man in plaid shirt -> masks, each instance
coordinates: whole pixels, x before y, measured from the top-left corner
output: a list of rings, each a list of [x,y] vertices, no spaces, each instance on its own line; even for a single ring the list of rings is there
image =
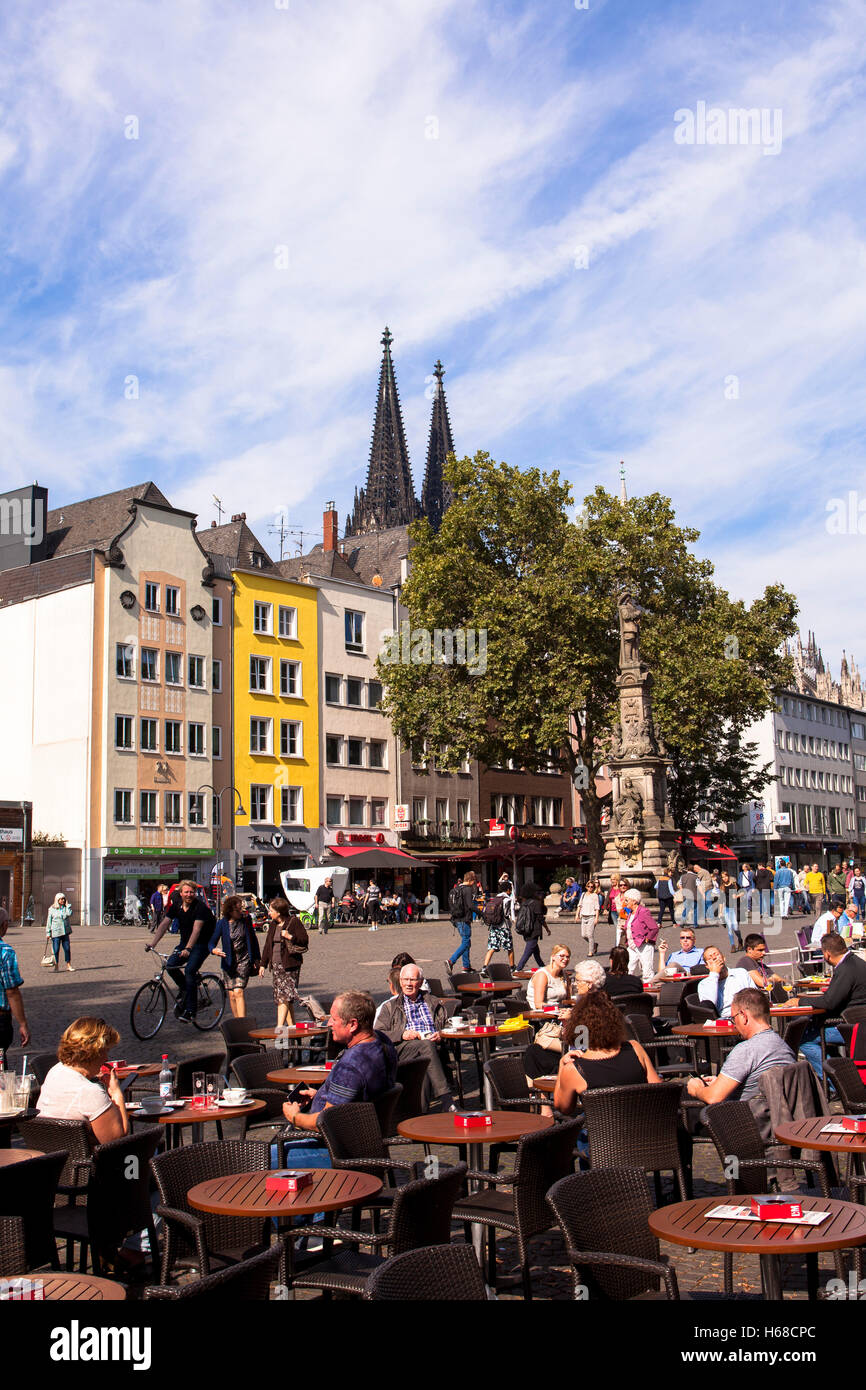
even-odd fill
[[[15,951],[3,939],[8,928],[8,916],[5,921],[0,920],[0,1053],[5,1054],[13,1039],[12,1016],[17,1020],[19,1027],[21,1048],[27,1047],[30,1040],[30,1034],[20,990],[23,981],[21,976]]]
[[[383,1005],[378,1015],[378,1029],[395,1045],[399,1062],[425,1057],[429,1063],[425,1081],[425,1095],[434,1097],[442,1111],[454,1109],[453,1096],[443,1067],[438,1045],[441,1040],[441,1031],[448,1017],[443,1003],[431,995],[422,996],[423,973],[415,963],[404,965],[400,973],[400,993]]]

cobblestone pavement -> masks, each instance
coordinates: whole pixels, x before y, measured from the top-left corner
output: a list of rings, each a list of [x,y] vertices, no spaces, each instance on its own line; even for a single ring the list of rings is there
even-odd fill
[[[143,952],[150,935],[143,928],[77,927],[72,936],[73,974],[39,967],[45,937],[40,927],[10,928],[6,939],[17,951],[24,981],[23,993],[32,1035],[29,1053],[52,1050],[66,1025],[80,1015],[98,1013],[121,1032],[121,1053],[131,1061],[156,1060],[163,1051],[178,1059],[208,1050],[211,1038],[168,1017],[160,1034],[149,1044],[136,1041],[129,1023],[130,1003],[137,987],[154,972],[154,959]],[[361,926],[334,928],[326,935],[313,934],[301,977],[302,993],[330,996],[344,987],[366,988],[378,999],[385,997],[389,961],[398,950],[410,951],[430,976],[444,976],[444,960],[457,948],[457,932],[446,919],[411,926],[391,925],[373,933]],[[663,1248],[675,1265],[682,1290],[705,1300],[722,1297],[722,1255],[669,1246]],[[571,1299],[572,1283],[560,1238],[552,1233],[533,1242],[533,1285],[536,1298]],[[724,1195],[721,1168],[712,1145],[698,1144],[695,1150],[695,1195]],[[498,1243],[500,1296],[521,1297],[515,1242],[504,1240]],[[247,992],[247,1009],[264,1027],[274,1022],[275,1012],[269,975],[252,983]],[[758,1260],[743,1256],[735,1259],[734,1286],[741,1297],[761,1298]],[[572,948],[574,960],[585,957],[585,946],[572,919],[551,923],[552,935],[545,943],[563,942]],[[805,1272],[801,1261],[787,1261],[783,1275],[787,1297],[805,1297]],[[771,952],[790,945],[803,918],[796,917],[776,934],[765,928]],[[698,945],[719,945],[729,954],[725,929],[708,925],[698,930]],[[473,932],[473,966],[481,965],[486,938],[480,923]],[[830,1255],[821,1257],[821,1284],[836,1274]],[[601,929],[602,964],[613,941],[613,928]],[[663,931],[673,950],[679,943],[668,923]],[[404,1148],[400,1157],[423,1157],[421,1148]],[[20,1066],[21,1049],[13,1048],[9,1058]],[[441,1160],[449,1162],[449,1149],[440,1149]],[[217,968],[213,956],[206,968]]]

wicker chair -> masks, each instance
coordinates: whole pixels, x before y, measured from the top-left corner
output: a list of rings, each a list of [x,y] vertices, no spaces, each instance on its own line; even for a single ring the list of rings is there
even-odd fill
[[[0,1277],[13,1277],[25,1273],[27,1269],[27,1258],[23,1219],[19,1217],[10,1217],[0,1216]]]
[[[719,1018],[719,1012],[715,1004],[709,1001],[702,1001],[696,993],[684,996],[683,1005],[686,1015],[686,1022],[693,1024],[702,1024],[708,1021]]]
[[[424,1056],[398,1064],[395,1081],[402,1086],[402,1093],[399,1098],[392,1119],[392,1129],[385,1133],[391,1133],[400,1121],[418,1116],[423,1112],[423,1099],[424,1083],[430,1060]]]
[[[513,979],[512,970],[510,966],[506,963],[491,962],[486,968],[486,976],[489,980],[499,982],[508,982]],[[525,983],[521,981],[516,984],[522,984]]]
[[[128,1135],[97,1145],[93,1151],[85,1206],[60,1206],[54,1210],[54,1228],[57,1236],[67,1241],[67,1269],[72,1269],[74,1245],[81,1244],[80,1270],[84,1272],[88,1247],[90,1247],[94,1274],[99,1274],[104,1260],[112,1258],[128,1235],[146,1229],[149,1237],[152,1260],[155,1272],[158,1246],[150,1201],[149,1164],[164,1136],[158,1124],[139,1128],[134,1135]]]
[[[286,1088],[267,1082],[267,1073],[283,1067],[285,1060],[283,1052],[274,1048],[238,1056],[232,1061],[230,1069],[233,1080],[238,1086],[246,1088],[251,1097],[265,1101],[266,1110],[243,1116],[241,1138],[245,1139],[251,1134],[263,1139],[266,1129],[272,1137],[286,1128],[282,1109],[287,1097]]]
[[[487,1292],[475,1252],[470,1245],[450,1244],[429,1247],[393,1256],[377,1268],[368,1278],[364,1294],[366,1301],[486,1301]]]
[[[662,1076],[693,1075],[698,1069],[696,1054],[693,1040],[684,1038],[680,1039],[675,1036],[661,1038],[654,1032],[649,1018],[644,1014],[636,1014],[626,1013],[625,1018],[626,1025],[630,1028],[634,1038],[647,1053],[658,1074]],[[670,1060],[674,1054],[679,1054],[680,1060]]]
[[[532,1298],[529,1243],[533,1236],[549,1230],[552,1224],[550,1212],[545,1203],[545,1195],[553,1183],[573,1170],[575,1145],[582,1126],[580,1120],[571,1120],[541,1131],[525,1135],[519,1140],[513,1172],[503,1177],[487,1172],[470,1172],[470,1176],[488,1185],[460,1200],[455,1207],[454,1217],[468,1223],[478,1223],[488,1228],[488,1283],[495,1289],[496,1272],[495,1233],[498,1227],[516,1236],[524,1294],[527,1300]]]
[[[66,1152],[59,1151],[17,1162],[3,1169],[3,1177],[0,1183],[0,1218],[27,1216],[24,1230],[24,1262],[16,1272],[21,1273],[48,1264],[53,1268],[59,1268],[54,1232],[55,1201],[57,1189],[67,1158]]]
[[[187,1203],[187,1192],[200,1182],[241,1172],[269,1169],[269,1144],[256,1141],[231,1140],[220,1143],[204,1142],[157,1155],[149,1164],[161,1196],[157,1213],[165,1219],[160,1284],[167,1284],[175,1266],[181,1258],[191,1256],[203,1276],[211,1273],[212,1264],[234,1264],[269,1245],[269,1224],[266,1219],[221,1216],[193,1211]]]
[[[392,1158],[388,1151],[391,1140],[385,1140],[374,1102],[353,1102],[328,1108],[320,1113],[318,1129],[326,1145],[334,1168],[365,1172],[382,1177],[385,1185],[381,1191],[362,1205],[351,1208],[351,1222],[353,1229],[358,1229],[362,1210],[371,1210],[374,1215],[374,1229],[378,1229],[377,1214],[392,1205],[400,1173],[410,1178],[421,1176],[423,1165]]]
[[[25,1146],[36,1149],[43,1153],[66,1152],[67,1159],[57,1190],[71,1202],[83,1203],[86,1198],[88,1180],[91,1169],[91,1160],[96,1141],[89,1122],[85,1120],[61,1120],[38,1116],[18,1119],[18,1130]]]
[[[496,1051],[484,1065],[484,1072],[490,1081],[494,1102],[494,1109],[511,1109],[525,1112],[538,1113],[542,1098],[528,1086],[521,1053],[509,1051],[504,1052]]]
[[[826,1061],[826,1071],[846,1112],[852,1114],[866,1114],[866,1087],[854,1062],[848,1058],[833,1058]]]
[[[57,1051],[50,1053],[42,1053],[28,1056],[28,1070],[35,1078],[40,1087],[44,1082],[48,1072],[58,1063]]]
[[[575,1297],[619,1301],[648,1296],[676,1300],[680,1298],[674,1266],[660,1253],[658,1242],[648,1229],[648,1218],[653,1209],[645,1173],[637,1168],[612,1168],[574,1174],[559,1180],[546,1196],[564,1238],[573,1270]],[[658,1293],[660,1281],[663,1285],[663,1294]]]
[[[378,1253],[366,1254],[360,1250],[340,1249],[334,1254],[300,1271],[293,1279],[293,1287],[364,1296],[366,1292],[368,1277],[382,1264],[381,1250],[385,1248],[395,1255],[427,1246],[447,1244],[450,1238],[451,1215],[457,1195],[464,1186],[467,1170],[463,1163],[449,1167],[442,1167],[435,1178],[415,1180],[396,1190],[387,1228],[382,1234],[316,1226],[295,1228],[295,1235],[326,1236],[329,1241],[337,1237],[346,1246],[370,1245]]]
[[[285,1240],[280,1240],[268,1249],[257,1255],[182,1286],[155,1285],[145,1288],[142,1295],[145,1300],[162,1300],[183,1301],[191,1299],[202,1299],[261,1302],[270,1300],[272,1284],[280,1279],[281,1265],[285,1255]]]
[[[250,1030],[259,1026],[256,1018],[251,1016],[240,1019],[235,1018],[223,1019],[219,1027],[225,1043],[226,1052],[223,1067],[227,1073],[232,1063],[236,1058],[264,1050],[262,1044],[250,1038]]]
[[[682,1200],[687,1200],[689,1193],[683,1162],[684,1137],[680,1132],[678,1124],[682,1087],[677,1081],[652,1085],[643,1084],[585,1090],[582,1097],[588,1132],[591,1168],[639,1167],[654,1174],[658,1206],[662,1201],[659,1173],[670,1170],[674,1173]]]
[[[630,1014],[641,1014],[649,1020],[653,1015],[655,1008],[655,997],[649,994],[623,995],[614,997],[611,1001],[620,1011],[624,1016]]]

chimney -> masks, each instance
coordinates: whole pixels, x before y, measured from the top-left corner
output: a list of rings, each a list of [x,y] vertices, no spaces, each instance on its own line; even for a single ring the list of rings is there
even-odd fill
[[[336,509],[333,501],[328,501],[323,516],[323,552],[329,552],[337,549],[339,523]]]

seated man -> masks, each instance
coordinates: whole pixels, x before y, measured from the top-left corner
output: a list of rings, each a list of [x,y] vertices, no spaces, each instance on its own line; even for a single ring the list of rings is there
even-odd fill
[[[827,933],[834,932],[844,937],[851,935],[851,922],[842,904],[832,904],[829,909],[816,919],[811,933],[811,945],[821,947],[822,939]]]
[[[703,959],[703,951],[696,946],[695,929],[683,926],[679,932],[680,945],[679,949],[669,954],[665,961],[665,966],[676,969],[678,973],[690,973],[693,967],[702,963]],[[667,941],[660,940],[657,945],[661,954],[668,950]]]
[[[832,931],[823,936],[821,943],[824,960],[833,967],[832,979],[820,1002],[815,1001],[812,1007],[829,1017],[839,1017],[846,1008],[866,1004],[866,963],[857,955],[849,951],[842,936]],[[810,1020],[800,1045],[800,1051],[808,1060],[819,1079],[824,1079],[820,1040],[821,1024],[820,1020]],[[837,1028],[825,1028],[825,1043],[841,1044],[843,1040]]]
[[[764,1072],[775,1066],[793,1065],[797,1060],[791,1049],[771,1026],[769,998],[761,989],[745,988],[733,996],[730,1017],[743,1041],[733,1048],[723,1061],[719,1074],[714,1077],[692,1078],[686,1083],[689,1095],[710,1105],[726,1101],[748,1101],[758,1093],[758,1080]]]
[[[730,1018],[733,996],[741,990],[752,988],[752,980],[745,970],[737,968],[728,969],[722,952],[717,947],[711,946],[706,948],[703,954],[704,963],[709,973],[698,982],[698,996],[701,1001],[711,1003],[716,1006],[720,1018]]]
[[[440,1104],[441,1111],[453,1109],[453,1097],[440,1059],[438,1045],[447,1016],[445,1008],[441,1001],[428,993],[425,998],[422,992],[424,980],[423,973],[418,965],[411,963],[403,966],[400,972],[399,993],[385,1004],[379,1013],[379,1029],[395,1046],[399,1062],[425,1056],[430,1061],[425,1081],[425,1095],[432,1095]]]
[[[736,968],[746,970],[756,988],[770,990],[775,983],[783,983],[782,977],[766,968],[763,962],[767,951],[766,939],[762,934],[752,933],[746,936],[744,943],[745,955],[736,962]]]

